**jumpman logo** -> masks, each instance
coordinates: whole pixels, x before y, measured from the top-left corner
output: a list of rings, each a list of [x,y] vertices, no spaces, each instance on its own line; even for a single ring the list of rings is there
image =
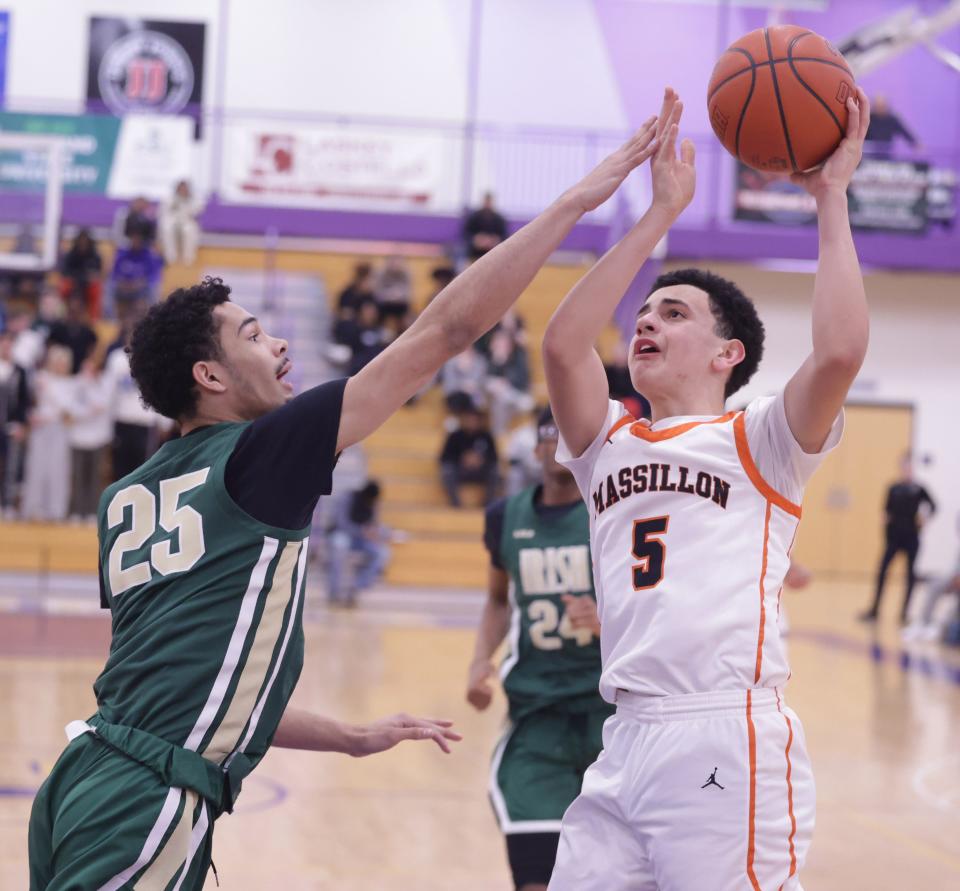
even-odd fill
[[[716,780],[716,774],[718,769],[716,766],[713,771],[710,775],[707,781],[701,788],[706,788],[707,786],[714,785],[722,790],[726,788],[719,784]]]

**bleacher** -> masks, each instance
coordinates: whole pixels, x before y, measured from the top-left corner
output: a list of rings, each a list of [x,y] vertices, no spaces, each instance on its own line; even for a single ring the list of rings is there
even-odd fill
[[[444,407],[440,392],[435,388],[399,412],[365,442],[370,475],[383,483],[383,521],[401,534],[385,577],[388,584],[424,587],[476,588],[485,586],[488,561],[481,542],[483,519],[480,488],[464,487],[464,509],[448,508],[439,479],[437,459],[444,438]],[[221,275],[234,289],[234,299],[264,318],[291,341],[291,354],[300,374],[300,386],[308,386],[323,378],[322,355],[330,308],[358,261],[397,252],[397,246],[377,243],[325,245],[301,240],[283,243],[274,251],[264,247],[262,239],[239,240],[237,246],[215,237],[208,237],[193,267],[168,267],[164,274],[163,293],[199,280],[206,273]],[[0,523],[0,571],[55,573],[97,572],[96,531],[88,526]],[[576,255],[544,267],[520,299],[517,309],[527,324],[534,395],[542,402],[546,395],[538,343],[554,306],[586,270],[587,258]],[[404,248],[413,276],[414,306],[421,308],[431,290],[430,271],[444,259],[438,247],[416,245]],[[99,333],[104,344],[114,337],[114,325],[101,323]],[[112,262],[110,243],[99,242],[106,270]]]

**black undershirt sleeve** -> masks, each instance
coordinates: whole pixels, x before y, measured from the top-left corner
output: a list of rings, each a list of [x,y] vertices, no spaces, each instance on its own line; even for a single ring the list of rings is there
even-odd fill
[[[309,525],[319,496],[331,493],[332,475],[337,457],[335,453],[346,378],[325,383],[306,391],[279,408],[252,422],[238,439],[225,471],[225,483],[228,494],[239,507],[259,522],[284,529],[299,530]]]
[[[504,570],[501,552],[502,535],[505,517],[506,500],[498,500],[490,505],[485,512],[484,532],[483,536],[484,544],[490,556],[491,565],[499,569]]]

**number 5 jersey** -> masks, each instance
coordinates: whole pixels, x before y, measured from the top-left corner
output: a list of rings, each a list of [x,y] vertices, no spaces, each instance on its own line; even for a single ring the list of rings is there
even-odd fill
[[[667,418],[649,428],[634,421],[619,403],[611,400],[603,429],[582,455],[574,459],[561,438],[556,458],[573,472],[589,512],[593,569],[601,626],[602,675],[599,689],[606,700],[614,703],[617,689],[654,696],[784,685],[790,675],[777,623],[781,589],[801,514],[800,502],[804,485],[825,454],[838,443],[843,421],[839,417],[819,454],[805,454],[790,432],[781,395],[754,400],[745,410],[716,417]]]

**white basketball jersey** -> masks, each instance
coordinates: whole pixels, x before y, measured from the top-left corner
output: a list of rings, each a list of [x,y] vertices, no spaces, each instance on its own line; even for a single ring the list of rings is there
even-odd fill
[[[605,441],[597,452],[589,480],[582,473],[578,479],[590,513],[595,585],[601,624],[602,675],[599,691],[611,703],[618,689],[655,696],[784,685],[790,672],[777,625],[781,589],[802,509],[775,490],[761,476],[750,453],[743,412],[733,412],[714,419],[684,423],[654,431],[634,421],[617,402],[611,404]]]

